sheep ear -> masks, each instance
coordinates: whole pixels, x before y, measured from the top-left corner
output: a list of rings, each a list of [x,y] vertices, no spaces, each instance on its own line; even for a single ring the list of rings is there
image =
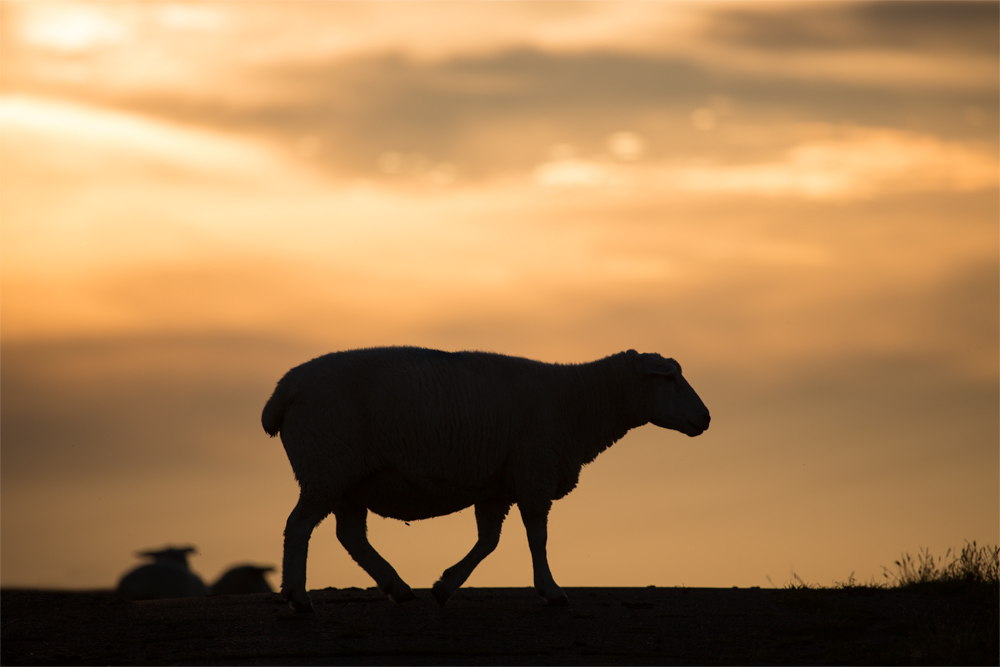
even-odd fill
[[[656,354],[642,354],[636,368],[641,372],[646,374],[670,376],[676,374],[678,370],[678,364],[672,359],[668,359]]]

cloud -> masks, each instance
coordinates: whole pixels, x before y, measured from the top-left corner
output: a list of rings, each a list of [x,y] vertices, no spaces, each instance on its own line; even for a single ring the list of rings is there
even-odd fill
[[[284,154],[253,141],[97,109],[17,98],[0,104],[5,184],[12,192],[4,198],[3,305],[5,338],[126,332],[269,331],[293,325],[307,336],[326,335],[339,326],[358,336],[389,327],[433,326],[443,311],[479,316],[489,311],[542,316],[568,294],[604,295],[654,289],[674,295],[717,280],[724,285],[738,272],[827,270],[844,254],[857,254],[851,234],[863,224],[856,220],[828,238],[809,236],[813,225],[788,214],[798,201],[848,203],[920,194],[990,193],[997,186],[997,159],[989,148],[891,129],[810,125],[780,133],[768,144],[787,144],[784,152],[761,162],[693,163],[681,160],[568,157],[564,147],[530,176],[492,182],[406,189],[371,183],[366,188],[307,169]],[[925,267],[979,257],[962,243],[995,248],[979,226],[927,244],[940,256],[906,255],[898,274],[915,281]],[[769,228],[742,221],[750,210],[769,211],[784,224]],[[866,284],[889,277],[868,266]],[[904,225],[899,209],[883,224]],[[973,221],[991,208],[970,208]],[[938,227],[926,221],[924,239]],[[912,225],[899,232],[913,238]]]
[[[762,162],[701,164],[675,160],[648,161],[640,165],[622,165],[607,156],[602,159],[583,159],[563,156],[541,163],[533,172],[534,181],[544,187],[567,188],[596,188],[626,194],[652,189],[663,192],[772,197],[798,197],[821,200],[857,199],[911,191],[975,191],[995,188],[1000,182],[1000,162],[991,146],[942,141],[933,136],[883,128],[837,127],[820,124],[800,126],[801,141],[787,147],[783,154]],[[781,140],[777,137],[769,143],[776,146]]]
[[[962,90],[989,85],[991,79],[996,82],[998,38],[994,28],[999,17],[994,3],[965,2],[943,3],[923,2],[856,2],[848,3],[765,3],[754,6],[717,6],[704,26],[704,44],[697,57],[704,65],[763,76],[899,88],[937,88]]]
[[[766,196],[794,196],[819,199],[863,198],[910,191],[969,191],[995,188],[1000,182],[1000,164],[994,151],[986,146],[970,146],[955,142],[943,142],[934,137],[879,128],[832,128],[814,127],[821,133],[833,135],[826,139],[806,141],[787,149],[783,160],[756,164],[666,168],[653,177],[665,189],[686,192],[718,193]]]
[[[706,31],[708,36],[717,41],[737,44],[757,50],[799,54],[812,51],[897,50],[982,54],[995,56],[1000,44],[995,26],[1000,17],[996,4],[979,2],[902,2],[800,3],[774,3],[745,7],[731,5],[714,11]]]
[[[5,93],[122,111],[212,133],[268,142],[294,160],[342,178],[445,185],[535,172],[551,145],[572,143],[585,163],[608,152],[607,138],[618,131],[644,138],[642,160],[731,158],[747,152],[747,143],[729,131],[738,128],[774,139],[773,128],[795,122],[892,128],[934,135],[944,140],[996,141],[998,63],[993,50],[980,47],[990,3],[960,5],[940,15],[931,3],[821,5],[682,3],[548,3],[299,3],[292,12],[267,3],[188,5],[124,3],[5,4],[3,75]],[[41,47],[30,36],[38,26],[79,26],[66,33],[88,35],[70,57]],[[757,141],[755,162],[775,161],[787,145]],[[407,169],[386,172],[381,155],[405,155]],[[104,44],[100,25],[117,25],[121,38]],[[138,118],[107,119],[133,129]],[[476,25],[483,29],[451,29],[456,25]],[[712,104],[727,99],[725,113]],[[62,80],[52,72],[76,73]]]
[[[56,4],[8,3],[5,29],[10,38],[4,65],[7,82],[42,81],[85,84],[135,94],[169,92],[182,98],[219,92],[219,81],[224,79],[227,97],[257,89],[253,81],[262,66],[341,62],[393,54],[426,64],[519,50],[531,50],[556,55],[600,52],[652,56],[746,73],[767,64],[770,76],[845,78],[835,62],[849,51],[867,54],[869,63],[853,75],[883,86],[968,86],[985,74],[983,59],[996,60],[995,9],[990,3],[949,3],[947,10],[932,3],[866,3],[801,5],[782,3],[687,3],[617,2],[457,4],[436,2],[298,3],[291,9],[267,3],[182,5],[134,2],[105,3],[67,2]],[[951,72],[926,66],[934,61],[919,54],[950,58]],[[140,63],[148,76],[136,76],[135,63]],[[921,64],[925,71],[922,79],[912,75]],[[780,57],[793,49],[797,59]]]
[[[133,98],[132,105],[137,112],[266,138],[299,154],[303,136],[319,147],[305,162],[338,174],[378,180],[388,177],[380,160],[386,154],[408,155],[409,165],[455,164],[458,180],[479,180],[533,171],[552,145],[575,145],[578,160],[609,153],[607,138],[617,132],[627,132],[644,139],[643,160],[726,158],[756,151],[755,159],[775,158],[789,145],[777,129],[793,125],[883,127],[933,135],[943,140],[992,141],[996,132],[995,77],[986,78],[983,87],[958,97],[931,95],[921,89],[869,88],[861,79],[872,71],[864,53],[843,56],[844,73],[856,72],[835,85],[809,77],[791,82],[729,70],[722,70],[675,58],[619,53],[581,53],[559,54],[521,50],[428,63],[393,57],[276,66],[257,75],[258,85],[274,88],[265,101],[189,103],[182,98]],[[968,71],[955,63],[937,62],[931,67]],[[710,113],[710,123],[691,123]],[[925,62],[913,71],[929,72]]]
[[[74,150],[49,150],[46,155],[49,159],[54,158],[64,166],[76,166],[78,171],[89,172],[97,171],[93,163],[96,153],[104,153],[103,158],[128,157],[172,166],[197,174],[227,173],[245,176],[260,173],[270,166],[277,155],[265,145],[215,131],[173,123],[132,113],[71,102],[20,95],[6,95],[0,98],[0,121],[7,134],[7,143],[39,140],[50,143],[72,142],[74,148],[91,154],[84,158],[74,157]],[[28,157],[24,147],[10,147],[18,152],[15,159],[19,161]]]

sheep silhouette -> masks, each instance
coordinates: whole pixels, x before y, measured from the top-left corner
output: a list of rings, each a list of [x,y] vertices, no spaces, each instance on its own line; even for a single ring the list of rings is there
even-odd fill
[[[258,566],[250,564],[246,564],[232,567],[222,575],[210,588],[210,595],[236,595],[262,593],[274,593],[273,589],[265,578],[265,574],[274,570],[274,566]]]
[[[123,576],[117,585],[117,592],[124,597],[133,600],[140,600],[200,597],[207,595],[207,589],[201,578],[190,570],[187,559],[189,553],[197,553],[193,546],[177,547],[168,546],[161,550],[137,552],[137,557],[152,558],[153,562],[135,568]]]
[[[581,469],[630,430],[647,423],[697,437],[709,427],[710,414],[673,359],[629,350],[590,363],[561,365],[485,352],[447,352],[410,347],[387,347],[327,354],[293,368],[279,381],[261,416],[265,432],[280,436],[300,489],[300,499],[286,522],[281,594],[297,612],[313,611],[306,589],[306,559],[311,530],[328,514],[335,514],[337,538],[356,562],[374,579],[379,589],[398,603],[415,598],[411,589],[369,543],[366,533],[367,511],[406,521],[446,515],[474,505],[479,539],[464,559],[446,570],[431,591],[443,606],[482,560],[498,546],[503,520],[516,502],[526,530],[533,565],[535,590],[551,605],[566,605],[567,597],[552,577],[546,557],[547,519],[551,504],[575,488]]]

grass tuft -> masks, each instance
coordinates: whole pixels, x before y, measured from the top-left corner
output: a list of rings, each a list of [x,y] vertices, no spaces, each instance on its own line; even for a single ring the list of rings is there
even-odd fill
[[[896,571],[891,573],[888,568],[884,568],[884,575],[892,587],[908,587],[930,585],[982,585],[997,584],[1000,567],[1000,548],[987,545],[980,547],[974,541],[965,545],[960,555],[953,556],[950,548],[942,560],[935,559],[926,547],[914,560],[907,552],[899,560],[895,561]],[[946,562],[948,556],[952,556],[951,562]]]
[[[986,545],[980,546],[973,540],[956,555],[949,549],[942,558],[935,558],[926,547],[914,557],[905,552],[894,564],[894,569],[884,568],[882,580],[871,579],[868,583],[859,582],[852,571],[847,581],[835,583],[834,589],[852,591],[902,591],[919,598],[935,600],[937,611],[925,614],[909,629],[906,655],[880,657],[879,662],[902,664],[941,664],[1000,665],[1000,547]],[[784,587],[800,597],[808,591],[820,591],[823,587],[807,583],[793,573],[793,580]]]
[[[956,557],[949,551],[938,561],[925,549],[914,559],[905,553],[896,563],[895,573],[885,569],[884,575],[893,588],[949,594],[953,599],[965,601],[970,612],[963,615],[945,615],[929,619],[916,631],[917,649],[915,656],[920,664],[1000,664],[1000,547],[985,545],[980,547],[975,541],[967,544]]]

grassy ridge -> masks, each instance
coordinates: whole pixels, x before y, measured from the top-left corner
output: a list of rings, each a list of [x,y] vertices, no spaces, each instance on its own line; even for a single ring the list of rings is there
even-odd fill
[[[949,591],[960,597],[969,598],[975,603],[971,617],[959,619],[938,619],[921,627],[921,662],[925,664],[968,664],[997,665],[1000,661],[1000,548],[987,545],[979,547],[974,542],[966,545],[957,556],[948,551],[942,560],[936,560],[926,548],[914,559],[907,553],[895,562],[895,571],[884,573],[891,586],[909,589],[928,589]]]
[[[965,665],[1000,665],[1000,547],[987,545],[978,546],[974,540],[956,554],[949,549],[943,558],[935,558],[927,548],[920,551],[915,558],[906,552],[894,564],[894,568],[883,568],[883,581],[874,579],[866,583],[858,582],[852,574],[847,581],[836,583],[833,588],[852,591],[889,590],[897,589],[911,593],[939,596],[948,606],[948,613],[931,615],[911,630],[914,649],[906,656],[885,656],[888,663],[932,665],[960,664]],[[800,593],[821,589],[821,587],[807,583],[793,574],[793,580],[785,588]]]

